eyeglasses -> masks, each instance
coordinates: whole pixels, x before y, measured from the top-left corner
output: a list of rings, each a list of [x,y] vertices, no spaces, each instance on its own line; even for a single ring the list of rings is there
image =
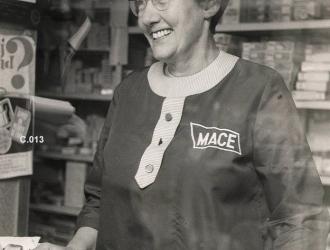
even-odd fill
[[[137,16],[146,9],[147,3],[150,0],[129,0],[129,2],[130,8],[134,15]],[[153,5],[157,10],[162,11],[167,10],[169,6],[170,0],[151,0],[151,1]]]

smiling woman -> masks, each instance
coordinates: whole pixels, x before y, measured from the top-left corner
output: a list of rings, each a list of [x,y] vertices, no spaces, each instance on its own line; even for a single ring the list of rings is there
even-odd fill
[[[329,226],[329,215],[323,204],[323,190],[291,96],[281,77],[276,71],[218,50],[211,34],[227,4],[228,0],[136,0],[130,2],[132,10],[137,16],[139,25],[147,39],[158,62],[143,70],[132,73],[116,89],[99,142],[94,164],[85,185],[86,203],[79,216],[77,233],[67,247],[73,249],[89,249],[96,243],[96,249],[129,250],[263,250],[268,249],[289,250],[324,250]],[[52,244],[41,244],[39,249],[58,249]]]

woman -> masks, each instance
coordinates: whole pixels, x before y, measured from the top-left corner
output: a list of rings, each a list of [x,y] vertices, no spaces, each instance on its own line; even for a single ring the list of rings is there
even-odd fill
[[[160,61],[145,69],[128,76],[117,88],[103,130],[92,170],[86,183],[86,203],[78,219],[78,231],[68,246],[73,249],[89,249],[96,243],[96,249],[114,249],[167,250],[179,249],[200,250],[325,249],[325,241],[328,231],[328,212],[322,208],[323,190],[312,159],[311,153],[299,124],[299,119],[289,92],[278,73],[268,68],[238,58],[218,50],[212,38],[212,32],[228,1],[224,0],[137,0],[129,2],[138,18],[138,22],[150,44],[154,57]],[[56,248],[50,244],[44,244],[40,247]]]

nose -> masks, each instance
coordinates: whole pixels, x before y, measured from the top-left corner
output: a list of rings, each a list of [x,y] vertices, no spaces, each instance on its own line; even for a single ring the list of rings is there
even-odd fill
[[[158,11],[153,4],[151,0],[148,0],[147,3],[146,8],[140,13],[139,17],[139,21],[145,26],[151,26],[156,23],[160,21],[160,16]]]

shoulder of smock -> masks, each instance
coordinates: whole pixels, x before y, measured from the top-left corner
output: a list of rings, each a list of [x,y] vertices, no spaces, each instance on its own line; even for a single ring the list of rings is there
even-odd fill
[[[237,63],[236,67],[235,68],[237,72],[238,76],[239,80],[240,79],[245,83],[251,85],[254,89],[258,88],[263,89],[265,88],[267,84],[271,84],[273,83],[282,85],[283,81],[283,77],[275,70],[267,66],[243,59],[240,58]]]
[[[123,79],[120,84],[116,87],[116,91],[120,93],[117,93],[120,95],[131,91],[135,91],[140,87],[147,84],[147,77],[148,71],[150,67],[146,67],[138,70],[135,70],[123,78]]]

